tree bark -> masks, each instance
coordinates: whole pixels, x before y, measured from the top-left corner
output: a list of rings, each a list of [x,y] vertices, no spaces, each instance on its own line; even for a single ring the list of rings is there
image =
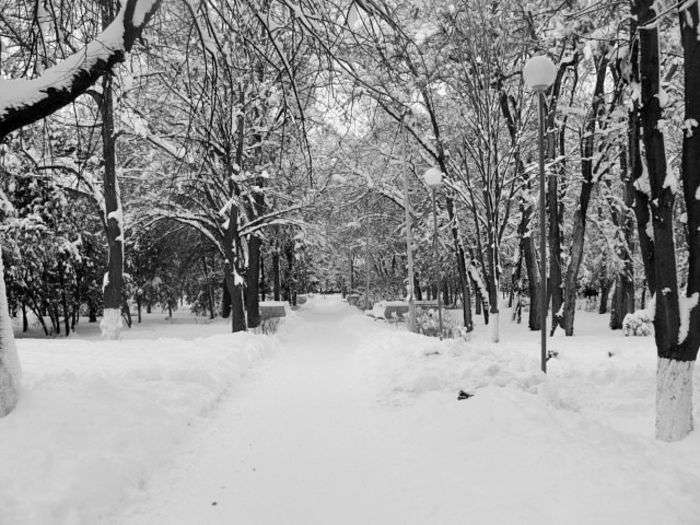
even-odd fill
[[[627,314],[634,312],[634,266],[632,258],[633,242],[633,223],[631,215],[634,201],[634,189],[628,166],[627,151],[623,146],[620,156],[620,165],[621,181],[624,186],[623,207],[618,212],[618,207],[613,204],[613,219],[621,230],[621,236],[616,247],[618,258],[623,261],[623,265],[616,278],[613,298],[611,303],[610,328],[614,330],[622,328],[624,319]]]
[[[231,295],[229,287],[225,277],[222,286],[222,303],[221,314],[223,318],[228,318],[231,314]]]
[[[4,269],[0,250],[0,417],[4,417],[14,409],[18,401],[21,373],[13,332],[12,322],[9,313],[4,276]]]
[[[110,339],[119,339],[122,323],[121,314],[123,279],[123,217],[116,170],[116,149],[114,129],[114,113],[112,79],[109,75],[104,75],[103,81],[101,100],[103,154],[104,160],[104,195],[105,215],[104,219],[108,248],[108,265],[104,290],[104,312],[103,319],[100,325],[103,337]],[[103,27],[107,27],[114,17],[113,5],[112,0],[102,0],[102,7]]]
[[[666,441],[680,440],[693,430],[693,372],[700,342],[700,202],[697,197],[700,185],[700,138],[697,127],[700,122],[700,45],[697,34],[700,18],[697,3],[691,3],[680,15],[681,40],[684,50],[685,90],[685,121],[688,125],[683,142],[681,175],[686,206],[689,275],[686,293],[687,311],[681,312],[677,288],[675,252],[673,233],[673,192],[665,182],[665,155],[663,137],[657,127],[646,129],[651,124],[656,124],[662,112],[658,102],[658,34],[656,28],[640,31],[640,46],[642,81],[642,102],[641,119],[651,187],[651,208],[654,230],[655,301],[656,305],[654,321],[658,360],[656,410],[656,438]],[[651,2],[641,0],[638,4],[640,25],[655,16]],[[650,153],[658,156],[650,160]]]
[[[605,282],[601,285],[600,294],[600,300],[598,312],[600,314],[606,314],[608,310],[609,294],[611,286],[609,282]]]
[[[454,202],[452,198],[446,196],[446,207],[451,225],[451,231],[457,264],[457,268],[460,290],[462,298],[462,303],[463,325],[468,333],[473,330],[473,322],[471,312],[471,305],[469,285],[467,275],[464,248],[461,243],[457,218],[454,212]]]
[[[248,242],[248,267],[246,273],[246,305],[248,324],[249,328],[254,328],[260,325],[259,298],[259,279],[260,257],[260,249],[262,242],[259,237],[255,235],[251,235]]]
[[[274,301],[280,301],[281,294],[280,263],[280,254],[279,247],[275,245],[272,255],[273,288],[273,295]]]

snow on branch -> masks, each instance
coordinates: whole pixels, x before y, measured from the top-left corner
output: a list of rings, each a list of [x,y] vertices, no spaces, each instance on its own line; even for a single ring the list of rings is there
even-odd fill
[[[110,25],[98,36],[82,49],[42,73],[39,77],[32,79],[0,79],[0,142],[10,133],[25,126],[50,115],[71,102],[84,93],[103,75],[108,72],[118,63],[123,61],[126,53],[130,51],[135,41],[159,6],[161,0],[126,0]]]

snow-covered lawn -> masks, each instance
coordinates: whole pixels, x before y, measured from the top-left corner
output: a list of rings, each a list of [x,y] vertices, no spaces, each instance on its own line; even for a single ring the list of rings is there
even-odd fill
[[[538,335],[502,316],[501,344],[487,343],[488,331],[480,326],[469,342],[437,340],[407,333],[401,327],[370,319],[334,298],[318,297],[293,314],[276,337],[219,334],[192,340],[183,328],[176,339],[147,338],[169,328],[156,319],[118,343],[89,340],[25,340],[18,342],[25,372],[24,396],[16,412],[0,422],[0,523],[239,523],[243,524],[398,523],[699,523],[700,438],[697,432],[681,443],[667,444],[653,440],[655,358],[652,339],[624,337],[607,329],[607,317],[578,311],[577,337],[554,337],[550,347],[559,352],[546,379],[538,370]],[[226,325],[218,321],[203,329],[226,331]],[[266,355],[244,379],[240,378],[253,361]],[[460,388],[475,396],[458,402]],[[190,335],[203,327],[190,326]]]
[[[251,365],[274,350],[274,339],[262,336],[226,334],[227,323],[206,324],[205,333],[222,332],[218,335],[199,338],[203,325],[186,322],[182,315],[174,326],[161,315],[125,334],[125,339],[119,342],[86,340],[75,337],[51,339],[20,339],[17,344],[23,367],[23,389],[21,401],[15,412],[0,422],[0,523],[98,523],[101,518],[118,510],[133,492],[144,486],[154,471],[175,453],[177,445],[202,423],[240,381]]]

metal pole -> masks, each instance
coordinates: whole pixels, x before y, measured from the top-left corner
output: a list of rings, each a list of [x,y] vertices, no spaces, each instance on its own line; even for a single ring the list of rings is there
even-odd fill
[[[540,277],[541,281],[540,294],[540,313],[541,335],[541,369],[545,374],[547,371],[547,298],[547,269],[546,246],[546,226],[545,175],[544,150],[544,133],[545,121],[544,92],[539,90],[538,97],[539,129],[539,158],[540,222]]]
[[[415,319],[414,286],[414,267],[412,245],[413,247],[411,212],[409,194],[409,181],[407,171],[404,174],[405,209],[406,233],[407,255],[407,288],[409,308],[409,318],[408,323],[409,331],[416,332]]]
[[[439,267],[438,246],[438,229],[437,214],[435,192],[435,188],[432,186],[431,191],[434,225],[434,252],[435,266],[437,271],[438,279],[437,299],[438,307],[439,331],[439,337],[441,341],[443,338],[442,304],[441,296],[442,290],[441,291],[442,283],[441,272]]]

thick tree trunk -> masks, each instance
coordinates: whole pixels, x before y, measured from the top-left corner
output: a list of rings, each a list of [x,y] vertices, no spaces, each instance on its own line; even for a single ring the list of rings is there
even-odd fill
[[[119,339],[122,326],[121,312],[123,280],[123,216],[116,171],[116,155],[114,127],[114,114],[112,80],[111,75],[103,76],[103,82],[101,98],[102,131],[104,166],[104,195],[106,236],[108,244],[108,267],[105,278],[104,289],[104,313],[100,326],[103,337],[109,339]],[[102,0],[103,27],[107,27],[113,18],[113,5],[111,0]]]
[[[687,215],[687,231],[689,272],[686,293],[687,308],[681,311],[677,289],[675,252],[673,234],[673,192],[665,183],[665,156],[663,136],[656,126],[661,113],[658,101],[659,79],[658,30],[641,31],[640,44],[642,83],[642,102],[641,119],[650,180],[652,212],[654,231],[655,312],[654,323],[658,357],[656,411],[656,438],[665,441],[676,441],[684,438],[693,428],[692,378],[700,340],[700,202],[697,197],[700,190],[700,137],[697,126],[700,121],[700,43],[696,37],[700,19],[697,3],[693,3],[680,12],[681,38],[685,56],[685,122],[690,124],[683,141],[681,172]],[[640,24],[655,17],[651,2],[645,0],[638,3],[638,19]],[[650,153],[660,156],[652,159]],[[655,128],[646,129],[653,123]]]
[[[226,277],[222,283],[222,303],[221,312],[222,318],[228,318],[231,313],[231,297],[230,290],[227,284]]]
[[[225,281],[230,300],[230,309],[232,332],[245,331],[246,329],[245,311],[243,299],[243,286],[242,282],[235,282],[239,279],[234,278],[234,274],[229,262],[226,262],[224,269]]]
[[[18,401],[21,373],[9,311],[4,276],[4,271],[1,252],[0,254],[0,417],[4,417],[14,409]]]
[[[90,301],[88,304],[88,311],[89,323],[93,323],[97,322],[97,310],[94,304]]]
[[[656,413],[656,438],[665,441],[677,441],[683,438],[693,430],[693,376],[695,361],[680,361],[673,359],[659,358],[657,370]]]
[[[600,314],[606,314],[608,310],[609,295],[611,284],[605,281],[601,286],[600,293],[600,300],[598,312]]]
[[[690,126],[683,143],[681,173],[688,210],[689,277],[686,295],[691,303],[689,308],[681,314],[678,291],[673,225],[674,193],[666,182],[666,160],[664,138],[658,125],[663,112],[660,105],[659,52],[658,28],[652,23],[657,17],[652,0],[634,0],[631,18],[645,28],[639,30],[639,76],[641,80],[639,118],[636,130],[630,125],[631,142],[636,138],[634,132],[641,129],[644,149],[648,181],[638,174],[635,211],[637,217],[647,279],[653,293],[655,338],[658,358],[656,412],[656,437],[665,441],[674,441],[684,438],[692,429],[692,375],[700,341],[700,309],[697,298],[700,294],[700,270],[698,258],[698,230],[700,215],[696,194],[700,178],[700,139],[693,124],[700,121],[700,44],[697,39],[698,15],[698,3],[692,3],[680,12],[681,37],[685,55],[685,99],[686,121]],[[652,218],[654,236],[645,236],[649,214]]]

